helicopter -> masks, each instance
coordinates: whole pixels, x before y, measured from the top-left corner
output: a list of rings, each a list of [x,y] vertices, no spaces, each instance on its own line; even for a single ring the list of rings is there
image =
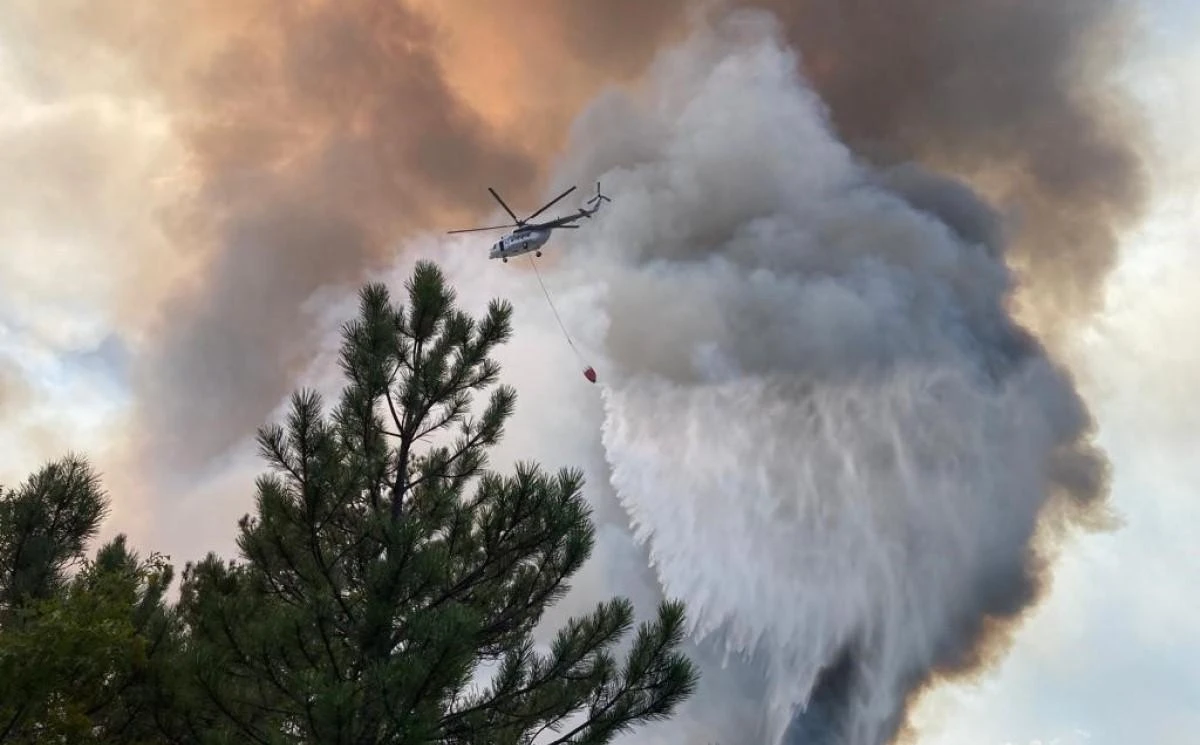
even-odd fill
[[[549,239],[554,229],[576,229],[581,226],[574,224],[578,219],[590,218],[599,211],[601,203],[612,200],[601,193],[599,180],[596,185],[596,195],[586,202],[592,208],[580,207],[575,214],[540,223],[528,223],[533,219],[573,192],[577,186],[571,187],[523,220],[518,218],[493,188],[488,186],[488,190],[515,222],[510,224],[448,231],[448,234],[495,230],[516,226],[515,230],[504,236],[490,247],[488,258],[493,259],[501,259],[505,264],[510,257],[522,255],[533,251],[538,258],[542,256],[541,249]]]

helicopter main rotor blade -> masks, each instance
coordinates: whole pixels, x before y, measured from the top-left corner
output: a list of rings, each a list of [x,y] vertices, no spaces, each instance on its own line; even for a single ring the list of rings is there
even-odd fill
[[[550,207],[568,195],[576,189],[576,186],[572,186],[557,197],[552,200],[530,216],[526,218],[526,222],[533,219],[545,211]]]
[[[492,187],[487,188],[492,195],[512,218],[518,226],[523,223],[512,211]]]
[[[462,229],[447,231],[447,234],[465,233],[503,229],[511,227],[513,225],[503,225],[499,226],[483,227],[468,229]]]

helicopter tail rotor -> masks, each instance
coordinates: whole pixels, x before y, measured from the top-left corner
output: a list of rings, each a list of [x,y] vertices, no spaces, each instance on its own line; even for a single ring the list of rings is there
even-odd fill
[[[595,196],[588,200],[588,206],[594,205],[598,207],[599,204],[603,202],[611,202],[612,200],[601,192],[600,182],[596,181],[596,192]]]

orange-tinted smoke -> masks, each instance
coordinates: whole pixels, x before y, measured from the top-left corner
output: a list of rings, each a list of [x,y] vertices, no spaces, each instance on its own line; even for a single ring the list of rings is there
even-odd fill
[[[195,0],[146,6],[132,13],[124,4],[109,0],[59,12],[55,26],[42,29],[60,47],[121,57],[129,79],[115,82],[154,98],[168,113],[189,157],[184,177],[193,183],[186,212],[193,219],[172,224],[174,245],[200,268],[187,290],[162,307],[154,340],[136,374],[147,455],[173,470],[197,468],[253,431],[293,386],[295,371],[306,361],[312,343],[304,303],[319,287],[358,282],[365,272],[388,261],[395,242],[407,231],[474,217],[491,205],[467,197],[498,181],[518,202],[534,189],[538,164],[496,134],[486,121],[446,83],[434,51],[439,37],[426,18],[400,2],[295,2],[291,0]]]
[[[125,27],[115,11],[103,17],[120,32],[111,38],[141,51],[137,64],[151,86],[161,92],[190,150],[207,220],[201,248],[209,260],[194,293],[177,299],[166,312],[155,360],[141,371],[145,420],[155,449],[180,465],[199,465],[254,429],[289,390],[311,347],[302,303],[320,286],[354,283],[386,260],[408,230],[455,227],[494,209],[484,187],[495,184],[516,207],[534,200],[544,166],[552,161],[575,109],[607,78],[635,73],[655,50],[651,37],[621,47],[636,54],[613,70],[607,58],[632,16],[657,17],[640,3],[620,2],[611,8],[581,3],[411,3],[362,0],[296,3],[292,0],[168,4]]]
[[[585,2],[578,0],[490,0],[484,4],[459,0],[409,0],[409,4],[430,20],[439,35],[435,51],[448,84],[488,120],[504,139],[545,164],[553,161],[561,152],[571,122],[602,86],[635,80],[666,42],[681,37],[685,30],[681,23],[685,4],[680,0]]]

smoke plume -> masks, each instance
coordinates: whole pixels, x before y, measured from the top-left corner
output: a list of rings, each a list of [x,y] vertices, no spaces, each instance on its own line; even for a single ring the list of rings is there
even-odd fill
[[[86,3],[17,1],[3,14],[17,58],[36,61],[45,96],[100,93],[161,114],[170,139],[142,156],[171,170],[156,179],[105,184],[99,174],[119,172],[111,163],[70,158],[70,168],[104,184],[106,195],[74,200],[72,223],[106,229],[116,199],[154,206],[134,234],[116,236],[92,256],[121,253],[129,281],[111,302],[138,319],[138,339],[145,349],[137,374],[147,456],[186,471],[197,469],[262,420],[310,357],[312,295],[352,284],[387,261],[392,243],[419,227],[460,225],[493,208],[483,187],[493,183],[516,203],[530,202],[580,108],[608,84],[636,81],[658,49],[686,33],[688,17],[738,6],[766,7],[778,15],[841,139],[881,165],[911,162],[956,175],[1018,215],[1009,262],[1028,270],[1026,299],[1046,318],[1088,311],[1112,258],[1115,231],[1140,205],[1140,176],[1132,131],[1104,83],[1121,50],[1116,0],[1055,3],[929,0],[896,4],[887,0],[610,3],[503,0],[485,4],[423,0],[290,3],[283,0],[178,2],[131,10],[114,0]]]
[[[922,686],[938,677],[969,672],[988,661],[998,635],[1036,601],[1044,581],[1038,522],[1054,515],[1085,526],[1104,518],[1108,464],[1090,443],[1091,419],[1070,378],[1006,309],[1015,285],[1001,219],[964,185],[914,167],[880,170],[862,164],[838,138],[770,16],[736,12],[662,57],[636,92],[602,96],[578,121],[558,180],[576,182],[599,175],[615,200],[606,218],[559,242],[565,258],[549,281],[557,288],[583,282],[592,297],[567,314],[585,328],[605,386],[602,442],[613,489],[666,594],[689,601],[696,639],[714,655],[731,654],[756,666],[766,682],[762,742],[884,744],[903,730],[907,708]],[[715,665],[705,672],[717,687],[725,674]]]
[[[526,202],[580,106],[605,83],[635,79],[658,46],[685,30],[685,3],[500,3],[483,8],[451,3],[317,3],[302,7],[274,0],[257,0],[251,9],[183,3],[172,7],[157,27],[230,28],[228,42],[211,30],[212,40],[167,87],[175,111],[202,112],[185,128],[213,215],[213,252],[201,291],[174,303],[171,328],[155,365],[146,373],[150,430],[200,462],[259,421],[286,388],[307,353],[305,301],[318,287],[355,281],[386,258],[388,241],[432,221],[447,225],[492,208],[482,187],[494,183],[515,201]],[[1113,2],[892,2],[861,0],[849,4],[811,0],[799,3],[754,2],[778,13],[841,138],[857,151],[886,164],[915,161],[962,178],[1016,216],[1010,263],[1025,271],[1023,299],[1046,329],[1094,309],[1101,283],[1114,260],[1116,232],[1140,205],[1140,177],[1131,130],[1103,84],[1120,51]],[[179,421],[190,422],[186,435],[174,436]]]
[[[1027,298],[1042,327],[1059,326],[1098,310],[1104,280],[1114,266],[1120,232],[1143,212],[1146,190],[1140,127],[1128,100],[1117,89],[1114,75],[1133,36],[1131,5],[1117,0],[1069,0],[1053,3],[999,0],[927,0],[899,3],[882,0],[759,0],[753,4],[776,10],[786,22],[789,40],[801,51],[806,72],[828,106],[840,137],[881,164],[914,160],[966,179],[1009,212],[1019,227],[1010,257],[1032,290]]]
[[[807,78],[822,99],[841,140],[878,165],[916,162],[963,179],[1002,208],[1014,234],[1009,256],[1027,289],[1021,300],[1045,331],[1060,331],[1097,309],[1103,282],[1113,265],[1120,231],[1141,215],[1146,196],[1141,125],[1114,77],[1134,35],[1132,4],[1118,0],[1067,0],[1050,4],[1036,0],[917,0],[734,0],[689,4],[673,1],[649,4],[497,1],[484,9],[449,3],[430,4],[455,43],[440,46],[439,57],[450,81],[461,82],[473,102],[493,112],[508,141],[557,147],[578,106],[591,97],[597,83],[631,78],[663,43],[680,38],[689,11],[717,16],[736,6],[769,10],[782,22],[786,40],[798,51]],[[505,40],[529,35],[539,39],[514,54]]]
[[[528,162],[488,139],[484,126],[444,87],[430,53],[430,32],[422,20],[399,4],[371,2],[304,5],[267,1],[257,3],[253,17],[193,68],[200,74],[185,87],[170,90],[183,99],[175,108],[194,112],[188,135],[203,178],[203,200],[213,209],[213,250],[202,292],[179,299],[173,313],[179,317],[146,377],[151,429],[157,432],[180,432],[175,450],[201,463],[256,426],[287,391],[314,340],[306,332],[306,300],[321,287],[348,286],[387,258],[387,242],[402,232],[457,210],[452,205],[492,174],[502,173],[519,194],[535,173]],[[197,6],[178,17],[203,24],[211,11]]]
[[[168,235],[168,250],[189,274],[163,298],[150,297],[127,286],[125,303],[152,307],[136,380],[147,457],[183,474],[194,473],[260,424],[293,383],[312,348],[310,297],[323,290],[349,287],[389,259],[389,243],[414,228],[449,219],[470,220],[474,211],[462,208],[463,196],[502,173],[507,193],[524,196],[538,173],[534,161],[494,137],[486,122],[447,86],[433,52],[437,37],[429,22],[404,4],[367,1],[298,4],[281,0],[194,2],[189,0],[130,11],[123,3],[17,5],[6,14],[15,39],[40,39],[48,53],[30,56],[47,91],[79,84],[89,74],[71,63],[81,58],[104,62],[105,96],[134,100],[161,116],[183,157],[159,166],[175,170],[160,186],[179,201],[174,211],[149,214]],[[133,235],[133,248],[112,247],[138,255],[162,255],[159,239]],[[96,222],[102,205],[80,199],[74,212]],[[146,199],[133,188],[113,188],[111,198]],[[76,157],[70,163],[77,171],[104,174]],[[95,235],[96,249],[107,244]]]

